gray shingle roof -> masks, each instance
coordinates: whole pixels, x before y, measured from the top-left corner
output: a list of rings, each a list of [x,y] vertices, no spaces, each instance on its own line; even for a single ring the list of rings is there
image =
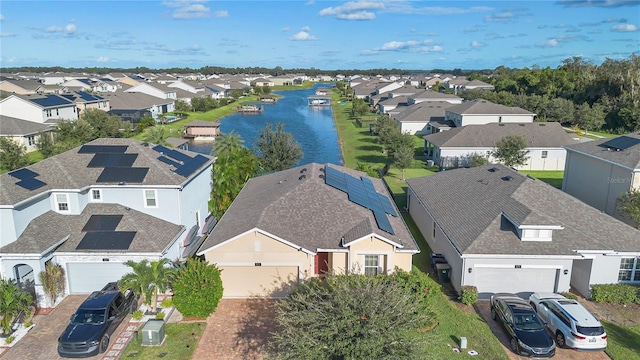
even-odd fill
[[[104,168],[88,168],[87,166],[95,154],[79,154],[79,147],[61,154],[51,157],[29,166],[27,168],[39,174],[38,179],[46,183],[43,187],[31,191],[14,184],[19,180],[12,177],[7,173],[0,175],[0,205],[12,205],[41,193],[56,189],[81,189],[94,184],[102,172]],[[172,171],[170,166],[158,160],[159,153],[152,149],[152,146],[144,146],[144,142],[132,139],[116,138],[108,139],[97,139],[87,144],[94,145],[128,145],[127,153],[139,154],[132,166],[150,168],[141,184],[135,184],[136,186],[173,185],[178,186],[186,183],[199,172],[194,172],[188,179]],[[198,155],[196,153],[177,150],[185,153],[192,157]],[[199,168],[208,167],[213,160],[208,156],[211,160]]]
[[[489,165],[475,168],[450,170],[430,176],[406,180],[408,184],[428,210],[459,252],[465,254],[565,255],[575,255],[575,250],[589,250],[640,251],[640,230],[635,229],[612,217],[545,183],[528,177],[502,165]],[[521,241],[515,233],[512,225],[503,218],[502,212],[508,212],[524,224],[537,225],[561,225],[565,229],[553,231],[553,241]],[[511,176],[511,181],[502,180],[507,176]],[[412,202],[412,206],[419,206],[417,202]],[[492,167],[497,171],[491,172]]]
[[[393,116],[395,120],[403,122],[421,122],[432,121],[436,119],[442,119],[444,122],[445,110],[454,105],[444,101],[425,101],[405,107],[398,113]]]
[[[0,135],[27,135],[36,134],[39,132],[50,131],[54,129],[48,125],[43,124],[2,115],[0,115]]]
[[[430,90],[423,90],[412,95],[408,98],[415,99],[450,99],[461,100],[462,98],[452,94],[447,94],[434,91]]]
[[[174,103],[174,99],[161,99],[157,97],[138,92],[124,92],[122,88],[115,92],[102,94],[103,98],[108,101],[112,110],[129,110],[133,109],[138,110],[143,109],[147,109],[155,105],[160,105]]]
[[[527,147],[549,147],[558,148],[565,145],[574,144],[578,142],[562,128],[560,124],[555,122],[547,123],[535,123],[493,123],[482,125],[469,125],[433,134],[423,136],[424,139],[441,148],[454,147],[494,147],[497,141],[506,136],[513,135],[520,135],[524,137],[527,143]]]
[[[518,107],[509,107],[502,105],[493,103],[487,100],[481,99],[475,99],[477,100],[468,101],[457,105],[448,109],[450,112],[458,114],[481,115],[502,115],[525,114],[535,115],[535,114]]]
[[[624,150],[618,151],[611,151],[601,145],[611,140],[611,138],[607,138],[566,146],[567,151],[575,151],[583,153],[633,169],[640,169],[640,144],[637,144]],[[631,133],[623,136],[640,139],[640,133]]]
[[[291,169],[250,179],[241,192],[217,224],[199,251],[203,252],[212,247],[234,237],[256,228],[274,235],[314,252],[318,249],[339,249],[343,237],[347,240],[374,233],[389,240],[405,245],[403,250],[419,250],[401,217],[388,216],[396,235],[384,232],[377,227],[372,211],[350,201],[347,194],[326,184],[323,177],[325,165],[311,163]],[[372,179],[377,192],[391,197],[380,179]],[[364,173],[333,165],[329,166],[359,178]]]
[[[117,204],[100,204],[92,203],[87,205],[80,215],[65,215],[50,211],[32,220],[17,240],[12,243],[0,248],[0,254],[40,254],[68,236],[68,240],[58,247],[57,252],[71,252],[80,251],[85,252],[89,250],[75,250],[86,233],[81,231],[92,215],[123,215],[123,216],[115,231],[135,231],[136,235],[127,250],[110,251],[106,250],[94,250],[88,252],[111,253],[161,253],[178,236],[185,230],[184,226],[174,224]]]

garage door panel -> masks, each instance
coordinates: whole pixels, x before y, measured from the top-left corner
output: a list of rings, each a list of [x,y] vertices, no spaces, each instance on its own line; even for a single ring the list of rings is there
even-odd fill
[[[67,277],[69,281],[69,292],[73,294],[90,293],[97,290],[101,290],[107,283],[120,280],[124,274],[131,272],[131,268],[122,263],[116,262],[101,262],[97,263],[67,263]]]
[[[557,269],[539,268],[487,268],[475,267],[475,283],[479,293],[490,294],[492,293],[505,292],[517,294],[528,294],[534,292],[554,292],[556,288]]]
[[[264,266],[240,266],[236,267],[230,266],[225,267],[221,266],[221,277],[224,289],[223,297],[228,298],[244,298],[257,296],[276,297],[283,297],[292,291],[294,286],[298,281],[298,266],[282,266],[278,267]]]

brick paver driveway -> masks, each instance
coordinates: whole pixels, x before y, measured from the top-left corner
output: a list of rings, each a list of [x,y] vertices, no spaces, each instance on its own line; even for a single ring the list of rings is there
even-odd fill
[[[478,301],[474,306],[476,310],[484,319],[489,325],[496,336],[500,341],[509,357],[514,360],[529,359],[515,354],[509,349],[509,340],[505,332],[500,323],[491,319],[490,308],[490,301]],[[609,360],[610,358],[603,352],[579,352],[568,349],[557,349],[555,357],[552,358],[555,360]]]
[[[4,360],[28,360],[45,359],[50,360],[65,359],[57,355],[57,340],[68,324],[71,316],[82,302],[87,298],[87,295],[69,295],[52,311],[46,315],[36,315],[33,319],[34,327],[10,349],[0,356]],[[112,335],[112,339],[116,337],[128,323],[126,319]],[[84,359],[95,360],[102,359],[104,353]]]
[[[274,326],[274,317],[273,305],[276,300],[250,299],[240,300],[222,299],[219,304],[215,313],[207,319],[207,325],[192,359],[197,360],[207,360],[211,359],[222,360],[253,360],[262,359],[264,350]]]

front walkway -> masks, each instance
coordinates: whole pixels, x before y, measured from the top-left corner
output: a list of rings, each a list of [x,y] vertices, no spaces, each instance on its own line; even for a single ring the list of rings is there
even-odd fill
[[[274,310],[273,305],[275,300],[253,299],[222,299],[215,312],[207,320],[207,325],[192,358],[194,360],[206,360],[210,359],[223,360],[256,360],[264,358],[263,354],[274,326]]]

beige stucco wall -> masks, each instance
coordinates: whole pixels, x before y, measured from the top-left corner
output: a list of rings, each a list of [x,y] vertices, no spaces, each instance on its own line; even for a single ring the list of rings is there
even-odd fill
[[[348,253],[329,253],[329,270],[336,274],[344,274],[348,268],[347,261]]]
[[[388,272],[392,272],[396,266],[403,269],[411,269],[411,254],[395,253],[394,246],[375,237],[368,237],[353,244],[349,247],[348,268],[351,270],[358,270],[363,271],[363,256],[369,254],[384,255],[384,263],[383,267]]]

